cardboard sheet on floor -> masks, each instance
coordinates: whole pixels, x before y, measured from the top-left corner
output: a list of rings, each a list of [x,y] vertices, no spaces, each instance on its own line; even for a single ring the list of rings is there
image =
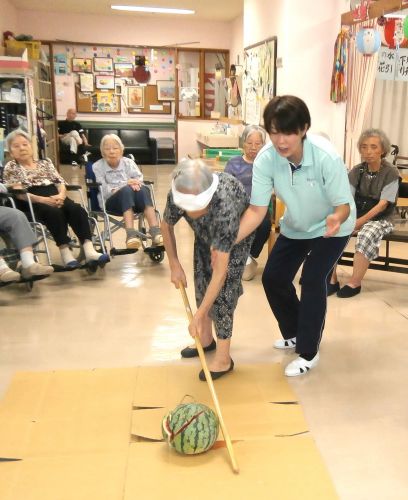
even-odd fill
[[[0,456],[34,457],[68,453],[91,452],[125,449],[129,442],[129,431],[131,423],[131,412],[137,373],[137,368],[129,369],[86,370],[31,373],[20,373],[15,376],[0,406]]]
[[[211,399],[207,384],[198,380],[199,364],[197,366],[191,365],[179,366],[139,367],[134,402],[134,408],[147,408],[164,407],[174,408],[186,394],[191,395],[198,401],[210,405]],[[262,402],[292,402],[298,399],[285,379],[281,364],[270,364],[248,365],[238,365],[232,374],[224,377],[214,383],[221,406],[231,404],[254,404]]]
[[[27,458],[20,462],[0,463],[0,500],[122,500],[126,472],[127,452],[118,453],[74,454],[37,458]]]
[[[185,497],[181,491],[194,492],[195,499],[216,498],[219,491],[224,498],[247,499],[253,496],[257,498],[301,499],[335,498],[325,467],[309,434],[297,435],[308,430],[300,408],[279,364],[238,366],[234,374],[215,382],[216,389],[241,471],[239,477],[232,473],[227,452],[220,433],[219,440],[210,452],[196,457],[180,457],[164,443],[144,440],[160,438],[160,421],[167,408],[174,408],[186,394],[191,394],[196,400],[213,406],[207,385],[197,380],[198,365],[169,366],[24,373],[17,374],[0,405],[0,457],[22,459],[16,462],[0,461],[0,500],[120,500],[137,498],[160,499]]]
[[[290,436],[307,432],[308,428],[304,418],[302,408],[297,404],[290,404],[258,403],[254,404],[222,405],[221,409],[226,426],[232,439],[237,440],[258,438],[266,436]],[[134,410],[132,421],[132,437],[159,441],[162,440],[161,425],[163,417],[170,409],[158,408],[154,409],[144,409]],[[223,438],[221,433],[219,439]]]
[[[306,500],[330,500],[338,498],[312,438],[307,436],[296,436],[288,438],[267,438],[236,442],[234,446],[240,469],[240,475],[233,474],[229,466],[228,456],[225,448],[213,449],[204,454],[195,456],[182,456],[159,443],[135,443],[130,445],[124,500],[132,500],[143,497],[142,492],[148,492],[146,497],[150,500],[177,499],[190,496],[197,500],[207,500],[211,498],[234,498],[234,500],[247,500],[251,498],[258,500],[270,499],[289,500],[299,499]]]

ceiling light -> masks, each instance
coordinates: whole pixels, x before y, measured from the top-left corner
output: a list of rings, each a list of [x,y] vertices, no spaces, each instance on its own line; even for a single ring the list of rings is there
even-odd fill
[[[154,13],[177,14],[184,14],[182,15],[191,14],[195,14],[195,10],[183,9],[173,8],[151,7],[138,6],[122,5],[111,5],[111,9],[125,11],[139,12],[150,13]]]

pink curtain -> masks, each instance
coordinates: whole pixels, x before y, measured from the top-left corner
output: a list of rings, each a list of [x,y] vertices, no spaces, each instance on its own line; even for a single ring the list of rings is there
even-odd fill
[[[351,168],[360,162],[360,155],[357,148],[358,139],[361,133],[367,125],[370,116],[378,57],[378,53],[371,56],[365,56],[357,50],[355,39],[356,34],[361,27],[375,27],[377,20],[372,19],[369,26],[365,23],[358,23],[351,28],[351,32],[352,36],[349,44],[349,62],[347,80],[347,100],[346,123],[345,158],[346,167]]]

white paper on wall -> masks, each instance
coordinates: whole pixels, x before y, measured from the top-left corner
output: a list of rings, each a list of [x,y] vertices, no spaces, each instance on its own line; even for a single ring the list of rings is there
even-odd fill
[[[408,49],[398,49],[397,61],[396,64],[395,79],[401,81],[408,81]]]
[[[377,69],[377,73],[376,78],[382,80],[394,80],[396,61],[396,54],[395,49],[391,49],[387,47],[381,47],[379,51],[378,64]]]

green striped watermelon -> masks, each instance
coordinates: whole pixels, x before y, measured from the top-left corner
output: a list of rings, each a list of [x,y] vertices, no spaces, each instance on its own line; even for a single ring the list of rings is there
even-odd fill
[[[212,447],[217,438],[219,430],[219,423],[218,418],[212,409],[201,403],[187,403],[178,405],[175,409],[167,414],[162,421],[162,431],[165,441],[178,452],[182,454],[197,454],[205,452]]]

